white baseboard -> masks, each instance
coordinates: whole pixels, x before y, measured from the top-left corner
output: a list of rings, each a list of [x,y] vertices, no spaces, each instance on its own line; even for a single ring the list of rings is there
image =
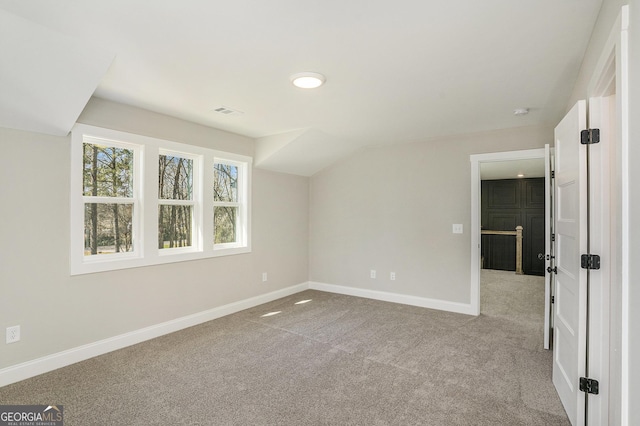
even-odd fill
[[[209,321],[309,289],[372,299],[464,314],[473,315],[471,305],[459,303],[359,288],[313,282],[307,282],[279,290],[190,315],[130,332],[60,352],[8,367],[0,369],[0,387],[107,353]]]
[[[474,315],[472,305],[468,304],[447,301],[400,294],[374,290],[351,287],[329,284],[314,282],[309,282],[309,288],[317,290],[347,295],[403,304],[433,309],[446,311],[470,315]]]
[[[130,332],[67,350],[8,367],[0,369],[0,387],[13,383],[100,355],[196,325],[287,296],[309,289],[308,282],[297,285],[222,306]]]

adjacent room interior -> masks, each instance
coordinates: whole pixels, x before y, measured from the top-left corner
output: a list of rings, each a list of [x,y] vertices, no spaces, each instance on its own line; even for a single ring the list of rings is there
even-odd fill
[[[639,425],[637,367],[628,361],[639,355],[636,304],[640,294],[631,284],[640,272],[631,260],[640,250],[640,237],[628,225],[639,210],[636,169],[638,124],[627,118],[640,111],[640,64],[634,53],[640,45],[640,4],[635,0],[600,0],[521,3],[497,2],[317,2],[305,1],[173,2],[0,1],[0,145],[6,150],[0,189],[3,244],[0,249],[0,327],[7,339],[0,346],[0,405],[46,404],[63,407],[66,425],[131,424],[577,424],[586,416],[592,424]],[[567,405],[552,381],[554,349],[548,243],[544,159],[490,164],[476,158],[510,152],[542,152],[557,142],[555,128],[576,103],[602,94],[593,82],[611,66],[613,91],[609,154],[610,204],[604,209],[612,256],[601,255],[611,287],[596,340],[607,341],[601,397],[596,409]]]
[[[516,321],[528,321],[534,336],[539,339],[547,338],[549,343],[546,347],[541,339],[539,346],[549,349],[553,339],[544,333],[544,316],[549,314],[545,309],[545,257],[547,253],[545,247],[545,157],[519,160],[484,162],[480,164],[481,192],[480,214],[481,220],[481,256],[480,263],[482,270],[480,278],[481,314],[499,313]]]

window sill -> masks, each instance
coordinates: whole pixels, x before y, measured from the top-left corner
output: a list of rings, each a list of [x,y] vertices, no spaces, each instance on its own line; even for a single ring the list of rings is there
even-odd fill
[[[71,264],[71,276],[79,275],[142,267],[173,263],[206,259],[211,258],[251,253],[251,247],[236,247],[232,248],[216,249],[207,251],[173,252],[159,252],[155,257],[131,257],[116,259],[85,259],[77,264]]]

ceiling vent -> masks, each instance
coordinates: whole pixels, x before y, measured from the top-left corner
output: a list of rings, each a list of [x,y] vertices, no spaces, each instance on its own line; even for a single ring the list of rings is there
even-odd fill
[[[224,106],[221,106],[214,108],[214,112],[215,112],[222,115],[229,116],[239,116],[244,114],[244,113],[238,110],[234,109]]]

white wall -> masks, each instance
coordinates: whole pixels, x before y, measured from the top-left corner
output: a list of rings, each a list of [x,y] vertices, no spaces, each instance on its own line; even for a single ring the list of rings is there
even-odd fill
[[[3,149],[4,159],[0,172],[0,233],[3,242],[0,246],[0,328],[21,324],[22,341],[10,345],[0,344],[0,369],[72,348],[305,282],[308,278],[308,179],[255,169],[253,173],[252,253],[246,254],[70,277],[69,271],[69,220],[70,138],[49,136],[0,128],[0,145]],[[85,123],[248,155],[253,155],[253,140],[158,114],[93,98],[78,121]],[[268,272],[269,282],[261,283],[261,272]]]
[[[311,177],[310,198],[310,281],[387,292],[466,304],[470,303],[470,228],[471,210],[470,154],[540,148],[553,141],[552,128],[528,127],[464,135],[416,143],[378,146],[365,149],[345,160]],[[464,224],[464,234],[452,234],[453,223]],[[368,278],[371,268],[377,271],[377,279]],[[389,281],[390,271],[396,272],[397,281]]]

